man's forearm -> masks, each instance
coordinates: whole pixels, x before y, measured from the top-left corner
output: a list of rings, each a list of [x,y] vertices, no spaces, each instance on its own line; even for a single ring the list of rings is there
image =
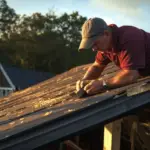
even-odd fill
[[[97,79],[101,74],[105,67],[106,66],[97,66],[93,65],[89,67],[83,78],[83,79],[90,80]]]
[[[110,88],[115,88],[127,85],[128,84],[134,83],[140,76],[137,71],[133,70],[129,71],[128,70],[124,70],[120,72],[115,76],[107,80],[106,83],[108,87],[108,88],[112,89]]]

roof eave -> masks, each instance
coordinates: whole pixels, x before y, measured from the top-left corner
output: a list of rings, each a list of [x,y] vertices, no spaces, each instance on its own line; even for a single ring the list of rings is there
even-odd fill
[[[92,127],[99,124],[103,124],[107,122],[111,121],[132,111],[145,106],[146,105],[150,104],[150,91],[143,93],[129,97],[125,96],[117,98],[113,97],[112,96],[108,97],[107,101],[95,103],[95,104],[83,109],[56,119],[55,120],[44,123],[31,129],[21,133],[17,135],[13,135],[12,137],[7,137],[7,138],[0,141],[0,150],[9,149],[11,146],[11,150],[29,149],[27,150],[29,150],[43,145],[52,142],[56,141],[80,132],[81,131]],[[35,120],[33,124],[36,124]]]

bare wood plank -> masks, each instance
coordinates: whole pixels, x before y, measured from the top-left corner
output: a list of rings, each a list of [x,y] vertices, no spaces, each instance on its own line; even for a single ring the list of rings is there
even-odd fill
[[[120,146],[121,132],[121,120],[117,120],[115,121],[110,123],[106,125],[105,124],[104,131],[104,143],[103,150],[120,150]]]

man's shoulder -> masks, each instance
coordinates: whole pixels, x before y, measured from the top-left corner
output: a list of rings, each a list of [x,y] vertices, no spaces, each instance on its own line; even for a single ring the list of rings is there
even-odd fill
[[[131,30],[141,30],[137,27],[129,25],[125,25],[119,26],[116,24],[109,24],[108,26],[115,29],[122,30],[126,30],[124,31]]]
[[[134,26],[127,25],[123,25],[123,26],[118,27],[118,34],[120,38],[121,39],[126,41],[127,40],[141,40],[145,37],[143,36],[145,31],[144,30]]]
[[[129,25],[125,25],[118,27],[118,30],[121,32],[131,32],[129,33],[135,32],[139,32],[143,31],[143,30],[137,27]]]
[[[132,35],[137,35],[139,38],[139,35],[142,35],[144,30],[141,29],[137,27],[129,25],[118,26],[115,24],[110,24],[109,27],[111,27],[113,32],[119,36],[120,38],[128,36],[126,37],[130,37],[131,36],[132,38]]]
[[[150,35],[150,33],[141,28],[134,26],[128,25],[124,25],[119,27],[118,26],[118,31],[122,32],[120,33],[124,33],[137,34],[135,33],[140,34],[142,33],[142,35],[144,31],[145,33]]]

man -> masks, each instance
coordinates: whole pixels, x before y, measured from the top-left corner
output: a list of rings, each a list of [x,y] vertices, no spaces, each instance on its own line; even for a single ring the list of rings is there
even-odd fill
[[[98,52],[95,58],[95,62],[89,68],[84,76],[82,80],[77,81],[76,86],[77,91],[83,87],[87,94],[95,94],[109,89],[114,88],[120,87],[134,82],[142,76],[150,75],[150,33],[145,32],[145,31],[132,26],[126,26],[118,27],[115,25],[110,25],[108,26],[104,20],[100,18],[91,18],[84,23],[82,27],[82,40],[79,47],[79,51],[82,51],[86,49],[91,49]],[[107,80],[99,79],[102,72],[109,62],[113,62],[120,67],[121,71],[115,76]]]

